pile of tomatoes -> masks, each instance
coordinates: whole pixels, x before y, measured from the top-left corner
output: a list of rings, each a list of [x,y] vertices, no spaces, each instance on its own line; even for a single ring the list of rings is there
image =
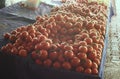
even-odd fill
[[[22,26],[17,28],[9,33],[4,34],[4,38],[10,41],[11,42],[7,44],[1,48],[1,52],[17,55],[24,57],[28,56],[28,54],[30,54],[32,59],[34,60],[36,64],[46,67],[52,67],[56,69],[62,69],[79,72],[81,73],[92,74],[97,75],[99,71],[98,72],[102,55],[102,51],[104,46],[105,33],[106,29],[106,14],[107,10],[105,5],[103,4],[99,4],[96,2],[92,2],[88,3],[68,4],[63,5],[59,7],[54,7],[51,12],[50,15],[38,16],[37,16],[35,24],[31,24],[26,26]]]

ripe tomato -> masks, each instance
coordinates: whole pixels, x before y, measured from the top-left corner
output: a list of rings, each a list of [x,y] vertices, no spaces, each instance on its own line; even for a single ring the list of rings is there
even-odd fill
[[[72,68],[70,63],[68,62],[63,62],[62,67],[67,70],[70,70]]]
[[[50,52],[49,57],[51,60],[56,60],[58,56],[58,53],[56,52]]]
[[[82,41],[83,40],[88,37],[89,37],[88,33],[82,33],[81,36]]]
[[[2,46],[1,49],[2,52],[7,53],[7,51],[6,46]]]
[[[89,29],[93,29],[94,27],[94,23],[90,22],[88,23],[86,28]]]
[[[96,24],[93,26],[97,29],[101,29],[101,25],[100,24]]]
[[[89,59],[90,58],[92,60],[93,60],[97,57],[97,53],[95,49],[93,52],[89,52],[87,55]]]
[[[78,53],[77,56],[79,59],[86,59],[87,58],[87,54],[85,53]]]
[[[98,48],[98,44],[96,43],[92,43],[92,46],[97,52]]]
[[[86,68],[84,71],[84,73],[89,74],[93,73],[91,72],[93,71],[89,68]]]
[[[11,50],[11,53],[14,54],[18,54],[18,49],[15,47],[14,46]]]
[[[66,51],[65,50],[64,55],[67,59],[70,59],[74,57],[74,54],[72,50],[68,50],[70,51]]]
[[[87,53],[88,49],[87,50],[87,46],[80,46],[79,49],[79,51],[83,53]]]
[[[92,67],[90,68],[94,69],[94,68],[98,69],[98,64],[97,66],[96,62],[92,62]]]
[[[45,41],[47,39],[46,36],[42,35],[40,35],[39,34],[38,39],[40,42],[42,41]]]
[[[10,33],[5,33],[4,36],[5,39],[9,39],[11,35]]]
[[[35,63],[39,65],[42,65],[43,62],[39,59],[35,59]]]
[[[80,59],[77,57],[73,57],[70,62],[73,67],[76,67],[80,65]]]
[[[87,44],[92,44],[93,42],[92,38],[88,37],[89,38],[85,38],[84,41],[86,41]]]
[[[80,22],[76,22],[74,25],[75,27],[82,28],[82,25],[84,25]]]
[[[20,49],[18,54],[20,55],[18,56],[26,57],[28,52],[24,49]]]
[[[61,14],[56,14],[55,17],[56,22],[57,21],[61,21],[63,17],[62,16]]]
[[[79,45],[84,46],[88,45],[87,44],[87,42],[85,41],[81,41],[80,40]]]
[[[93,68],[92,70],[92,74],[97,75],[98,75],[98,69],[97,68]]]
[[[51,44],[51,46],[49,50],[52,51],[56,51],[58,48],[59,47],[55,44]]]
[[[49,59],[47,59],[43,61],[44,66],[46,67],[50,67],[52,65],[52,61]]]
[[[17,38],[16,37],[15,35],[10,35],[9,39],[11,42],[15,42]]]
[[[53,63],[53,67],[57,69],[61,68],[61,63],[57,61]]]
[[[92,39],[94,43],[98,43],[99,41],[99,37],[97,36],[93,36]]]
[[[30,34],[26,31],[23,31],[21,34],[24,38],[28,36]]]
[[[40,50],[41,49],[41,45],[39,43],[35,45],[35,50]],[[36,42],[37,42],[37,41],[36,40]]]
[[[65,45],[64,48],[64,49],[70,51],[68,50],[73,50],[73,47],[69,45]]]
[[[26,37],[26,41],[28,42],[32,42],[33,40],[31,36],[29,35],[27,36]]]
[[[85,59],[83,65],[85,68],[91,68],[92,66],[92,61],[89,59]]]
[[[36,51],[32,51],[31,56],[34,60],[35,59],[39,56],[38,55]]]
[[[48,56],[48,52],[45,50],[40,50],[39,53],[39,58],[43,60],[47,58]]]
[[[46,50],[50,49],[50,43],[45,41],[43,41],[40,43],[41,49],[45,49]]]
[[[90,32],[90,34],[89,34],[92,39],[93,36],[97,36],[98,35],[97,32],[92,32],[94,31]]]
[[[87,45],[88,53],[91,52],[93,52],[94,49],[93,48],[91,45]]]
[[[63,63],[65,60],[64,56],[63,55],[59,55],[58,57],[58,61]]]
[[[98,65],[100,65],[100,59],[96,58],[95,57],[93,61]]]
[[[76,69],[77,72],[83,72],[84,70],[85,69],[81,66],[78,66]]]

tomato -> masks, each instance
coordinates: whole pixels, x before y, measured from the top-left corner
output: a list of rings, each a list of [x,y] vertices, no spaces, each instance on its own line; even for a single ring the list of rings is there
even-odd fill
[[[64,56],[63,55],[59,55],[58,58],[59,63],[60,62],[64,62],[65,60]]]
[[[80,46],[79,49],[80,52],[87,53],[88,49],[87,50],[87,46]]]
[[[70,22],[66,22],[65,25],[67,29],[69,29],[73,27],[73,24]]]
[[[7,49],[12,49],[13,47],[12,43],[7,43],[6,46]]]
[[[16,36],[15,35],[11,35],[9,38],[9,39],[11,42],[15,42],[16,40]]]
[[[45,49],[46,50],[50,49],[50,43],[45,41],[43,41],[40,43],[41,49]]]
[[[85,41],[81,41],[80,40],[79,45],[84,46],[88,45],[87,44],[87,42]]]
[[[90,68],[94,69],[94,68],[98,69],[98,64],[97,66],[96,62],[92,62],[92,67]]]
[[[28,42],[32,42],[33,40],[31,36],[29,35],[30,36],[26,36],[26,41]]]
[[[69,45],[65,45],[64,48],[64,49],[70,51],[68,50],[73,50],[73,47]]]
[[[15,47],[14,46],[11,50],[11,53],[14,54],[18,54],[18,49]]]
[[[91,52],[93,52],[94,49],[93,48],[91,45],[87,45],[88,53]]]
[[[4,36],[5,39],[9,39],[11,35],[10,33],[5,33]]]
[[[35,59],[35,63],[39,65],[42,65],[43,62],[39,59]]]
[[[96,50],[98,50],[98,44],[96,43],[92,43],[92,47]]]
[[[77,56],[79,59],[86,59],[87,58],[87,54],[85,53],[78,53]]]
[[[95,49],[93,52],[89,52],[87,56],[89,57],[87,58],[91,58],[89,59],[93,60],[97,57],[97,53]]]
[[[85,69],[81,66],[78,66],[76,69],[77,72],[83,72],[84,70]]]
[[[89,38],[85,38],[84,41],[86,41],[87,44],[92,44],[93,42],[92,38],[88,37]]]
[[[53,63],[53,67],[57,69],[61,68],[61,63],[57,61]]]
[[[29,35],[27,31],[23,31],[21,34],[24,38],[28,36]]]
[[[92,32],[94,31],[90,32],[89,36],[92,38],[93,36],[97,36],[98,35],[97,32]]]
[[[104,41],[102,40],[100,40],[99,43],[100,44],[104,47]]]
[[[51,60],[56,60],[58,56],[58,53],[56,52],[50,52],[49,57]]]
[[[93,73],[91,72],[93,71],[89,68],[86,68],[84,71],[84,73],[89,74]]]
[[[63,17],[62,16],[61,14],[56,14],[55,17],[56,22],[57,21],[61,21]]]
[[[48,29],[52,29],[53,28],[52,24],[47,24],[46,27]]]
[[[39,58],[43,60],[47,58],[48,56],[48,52],[45,50],[40,50],[39,53]]]
[[[32,41],[33,45],[36,45],[38,42],[38,38],[36,37],[34,37]]]
[[[39,43],[35,45],[35,50],[40,50],[41,49],[41,45]]]
[[[100,24],[96,24],[93,26],[97,29],[101,29],[101,25]]]
[[[54,17],[50,17],[48,20],[49,24],[51,22],[55,22],[55,21]]]
[[[24,46],[20,46],[19,45],[18,50],[24,49]]]
[[[91,68],[92,66],[92,61],[90,59],[86,58],[87,59],[82,59],[81,64],[82,64],[84,68]]]
[[[96,58],[95,57],[93,61],[98,65],[100,65],[100,59]]]
[[[21,28],[21,31],[26,31],[28,29],[24,26],[19,27]]]
[[[35,33],[31,33],[29,34],[32,38],[36,37]]]
[[[69,50],[70,51],[66,51],[65,50],[64,55],[67,59],[70,59],[74,57],[74,55],[73,51]]]
[[[20,55],[18,56],[26,57],[28,52],[24,49],[20,49],[18,54]]]
[[[97,75],[98,75],[98,69],[97,68],[93,68],[92,70],[92,74]]]
[[[36,31],[35,29],[32,29],[28,30],[29,35],[30,33],[34,33],[35,35]]]
[[[42,35],[40,35],[39,37],[38,35],[38,39],[41,43],[41,41],[45,41],[47,39],[46,36]]]
[[[83,40],[88,37],[89,37],[89,34],[87,33],[82,33],[81,36],[82,41]]]
[[[27,27],[27,31],[28,30],[34,29],[34,26],[30,25],[28,25]]]
[[[76,67],[80,65],[80,59],[77,57],[73,57],[70,62],[73,67]]]
[[[93,36],[92,39],[94,43],[98,43],[99,41],[99,37],[97,36]]]
[[[93,29],[94,27],[94,23],[90,22],[88,23],[86,28],[89,29]]]
[[[74,26],[80,28],[84,27],[83,26],[83,23],[81,22],[76,22]]]
[[[44,66],[46,67],[50,67],[52,65],[52,61],[49,59],[47,59],[43,61]]]
[[[2,52],[6,53],[7,51],[6,46],[2,46],[1,49]]]
[[[100,44],[98,44],[98,49],[99,51],[99,48],[102,53],[103,46]]]
[[[31,56],[34,60],[35,59],[39,56],[38,55],[36,51],[32,51]]]
[[[70,70],[72,68],[70,63],[68,62],[63,62],[62,67],[67,70]]]

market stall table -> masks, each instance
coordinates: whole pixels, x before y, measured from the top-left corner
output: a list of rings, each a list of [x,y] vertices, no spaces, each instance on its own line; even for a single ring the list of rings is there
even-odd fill
[[[41,73],[42,75],[40,76],[43,78],[47,78],[49,79],[50,77],[53,78],[57,78],[60,79],[61,78],[63,79],[62,76],[67,76],[69,78],[73,79],[74,78],[79,79],[77,78],[83,77],[81,78],[86,78],[86,77],[86,75],[83,75],[82,73],[82,75],[74,73],[75,72],[71,73],[71,75],[68,73],[64,74],[62,74],[66,72],[62,71],[60,72],[56,71],[55,73],[51,71],[49,71],[46,69],[45,69],[46,71],[45,70],[44,72],[44,67],[43,70],[37,67],[39,66],[36,65],[32,62],[31,61],[29,65],[29,62],[31,60],[29,56],[26,58],[22,58],[15,56],[11,56],[7,55],[11,58],[10,59],[6,57],[3,53],[1,56],[2,58],[1,58],[3,62],[6,58],[8,63],[7,62],[7,64],[2,63],[3,65],[3,71],[7,71],[6,68],[6,66],[4,68],[4,64],[5,65],[7,65],[8,68],[8,65],[12,63],[10,63],[8,62],[12,62],[13,66],[10,68],[14,70],[13,72],[16,76],[14,77],[17,77],[19,79],[28,79],[39,78],[40,74],[40,73],[36,71],[40,70],[38,69],[42,70]],[[36,13],[32,13],[32,16],[27,15],[29,14],[26,15],[26,12],[21,15],[20,13],[19,15],[19,12],[16,14],[13,13],[13,15],[10,14],[12,13],[8,14],[9,10],[7,13],[8,8],[5,9],[5,8],[1,10],[0,15],[3,15],[1,16],[0,17],[0,25],[1,23],[3,27],[1,28],[2,30],[0,32],[1,36],[0,34],[0,47],[6,43],[7,42],[3,42],[6,40],[3,40],[2,34],[5,34],[3,33],[8,32],[20,26],[29,24],[34,22],[35,21],[30,19],[35,19]],[[103,77],[104,65],[106,54],[106,50],[108,38],[107,34],[108,32],[106,32],[105,46],[103,51],[102,62],[100,68],[101,66],[100,71],[100,72],[99,76],[102,77]],[[87,78],[89,79],[93,78],[91,79],[98,79],[97,75],[95,78],[94,76],[94,78],[88,75],[87,74],[88,77]],[[43,75],[47,73],[46,72],[47,70],[48,72],[49,76],[47,76]],[[108,25],[107,27],[107,31],[108,31]],[[72,75],[74,75],[74,77],[72,78]],[[34,74],[37,73],[38,73],[38,75]],[[59,78],[57,76],[57,75],[60,76]],[[56,76],[52,76],[54,75],[56,74]],[[28,19],[26,18],[31,17]],[[4,55],[4,57],[2,57],[3,55]],[[30,13],[31,15],[31,10]],[[32,68],[34,69],[29,69]],[[26,64],[27,62],[28,64]],[[10,69],[9,71],[11,71]],[[54,69],[53,70],[54,72]],[[33,73],[34,72],[36,73]],[[52,74],[49,74],[50,73]]]

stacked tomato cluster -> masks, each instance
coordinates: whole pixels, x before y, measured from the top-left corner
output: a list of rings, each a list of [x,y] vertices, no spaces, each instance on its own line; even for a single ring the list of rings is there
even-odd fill
[[[92,74],[97,75],[100,64],[102,53],[103,48],[104,46],[104,42],[106,26],[106,14],[105,12],[107,11],[106,6],[102,4],[98,4],[97,2],[91,2],[89,3],[68,4],[66,6],[66,4],[60,7],[54,7],[52,10],[50,15],[38,16],[35,23],[26,26],[22,26],[17,28],[9,33],[4,34],[4,38],[10,40],[8,41],[12,41],[1,48],[1,49],[4,53],[8,53],[17,55],[25,57],[29,54],[30,54],[32,58],[35,62],[36,63],[42,66],[48,67],[52,67],[58,69],[62,69],[74,71],[88,74]]]

